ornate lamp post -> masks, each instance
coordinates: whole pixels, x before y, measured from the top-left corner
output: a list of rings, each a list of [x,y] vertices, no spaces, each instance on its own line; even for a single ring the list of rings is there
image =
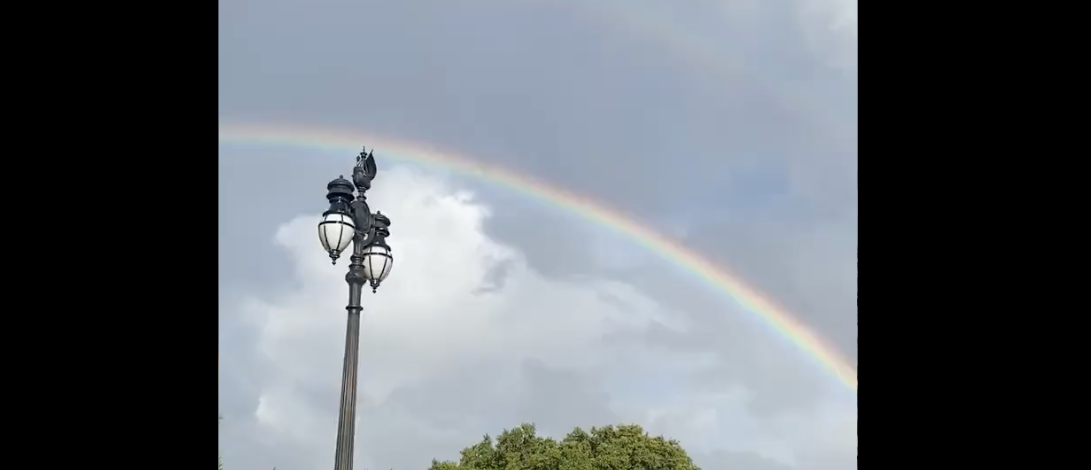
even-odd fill
[[[327,197],[330,205],[318,227],[320,242],[334,263],[349,246],[353,245],[349,268],[345,278],[349,286],[348,316],[334,470],[351,470],[353,466],[354,434],[360,320],[362,288],[369,283],[374,292],[383,280],[389,275],[393,262],[392,252],[385,240],[389,235],[390,219],[378,212],[372,214],[366,202],[365,192],[369,189],[377,171],[372,153],[368,153],[365,148],[357,158],[352,183],[340,177],[329,183]]]

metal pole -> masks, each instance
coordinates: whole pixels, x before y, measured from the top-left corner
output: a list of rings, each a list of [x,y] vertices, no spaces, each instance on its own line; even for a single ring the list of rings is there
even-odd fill
[[[334,470],[353,470],[355,414],[356,409],[360,316],[362,310],[361,299],[363,286],[366,282],[363,272],[363,251],[365,244],[359,237],[354,244],[354,251],[346,280],[349,285],[349,303],[346,309],[348,313],[345,351],[340,402]]]

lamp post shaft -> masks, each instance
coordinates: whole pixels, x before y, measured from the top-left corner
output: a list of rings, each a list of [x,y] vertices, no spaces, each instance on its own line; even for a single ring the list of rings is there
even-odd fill
[[[363,287],[366,282],[363,271],[363,240],[357,239],[346,280],[349,285],[349,302],[347,308],[347,317],[346,339],[336,445],[334,470],[353,470],[355,415],[356,407],[360,317],[362,309],[361,300]]]
[[[352,233],[353,248],[350,265],[345,279],[349,286],[349,301],[347,307],[346,339],[339,410],[334,470],[352,470],[353,466],[359,349],[359,334],[362,308],[361,301],[363,287],[370,283],[373,292],[388,274],[393,258],[384,240],[389,234],[390,219],[380,213],[372,214],[366,202],[365,192],[371,187],[371,182],[378,172],[372,152],[361,151],[353,171],[351,184],[341,176],[327,184],[327,197],[330,205],[319,225],[320,241],[334,263],[349,244],[346,235]],[[375,272],[375,264],[371,257],[383,260],[379,271]],[[365,273],[365,259],[370,269]]]

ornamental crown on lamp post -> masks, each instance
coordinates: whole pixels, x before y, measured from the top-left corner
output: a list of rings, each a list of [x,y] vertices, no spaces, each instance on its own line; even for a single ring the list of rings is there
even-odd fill
[[[356,159],[356,164],[353,170],[353,181],[356,188],[361,196],[371,187],[371,182],[375,177],[377,173],[377,169],[373,155],[374,148],[369,152],[364,147]]]

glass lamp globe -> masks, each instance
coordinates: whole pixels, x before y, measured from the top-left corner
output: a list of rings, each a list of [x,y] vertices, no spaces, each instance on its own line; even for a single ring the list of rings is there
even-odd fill
[[[318,225],[318,235],[323,248],[329,253],[332,259],[336,260],[340,253],[345,251],[351,243],[355,234],[355,227],[351,217],[346,214],[338,212],[333,212],[325,215]]]
[[[389,247],[380,245],[370,245],[363,250],[362,254],[364,258],[363,265],[363,274],[365,278],[371,281],[380,282],[386,279],[390,273],[393,263],[393,258]]]

